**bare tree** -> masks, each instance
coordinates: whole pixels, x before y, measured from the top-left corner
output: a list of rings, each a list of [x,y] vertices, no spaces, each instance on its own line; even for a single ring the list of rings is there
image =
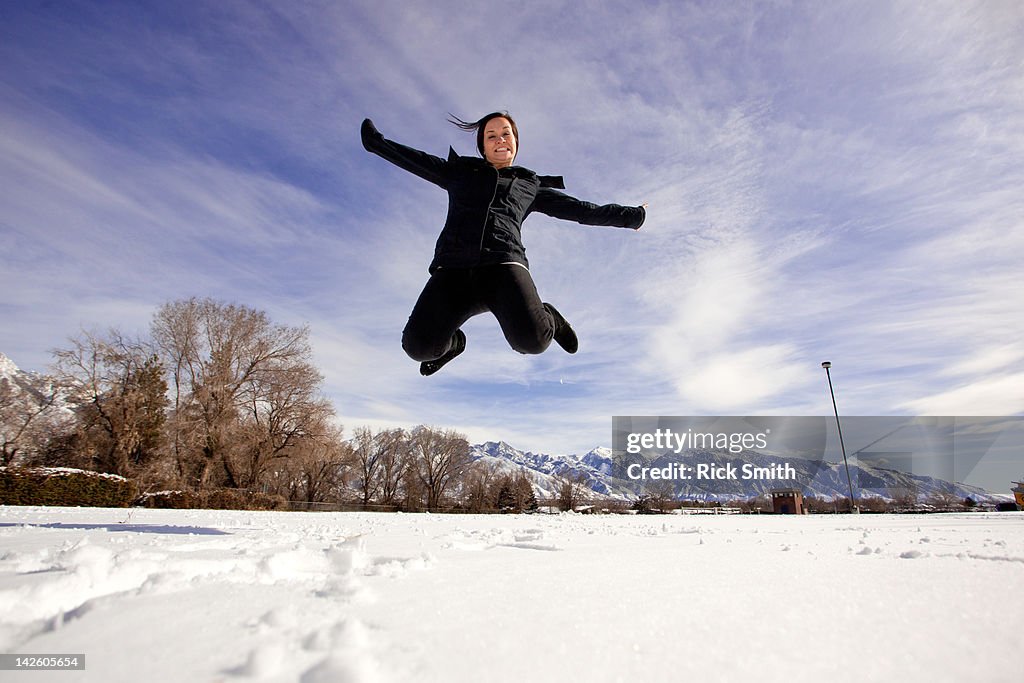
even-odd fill
[[[905,511],[914,510],[918,505],[919,501],[918,484],[913,480],[908,478],[899,486],[893,488],[890,492],[895,506],[898,510]]]
[[[464,435],[451,430],[444,431],[422,426],[413,430],[410,441],[412,460],[412,470],[421,484],[426,495],[426,502],[429,510],[441,507],[445,494],[454,483],[459,482],[472,461],[470,456],[469,445]]]
[[[362,502],[364,506],[369,504],[372,499],[377,495],[380,487],[379,471],[380,467],[380,453],[377,448],[373,432],[367,427],[361,427],[356,429],[351,443],[356,470],[356,486],[362,496]]]
[[[497,461],[477,460],[467,470],[465,486],[465,505],[471,512],[482,512],[492,510],[497,507],[497,499],[501,489],[497,484],[505,479],[500,474],[501,467]]]
[[[361,494],[363,505],[367,505],[372,501],[381,497],[388,499],[388,505],[394,500],[401,477],[401,470],[405,460],[404,455],[406,448],[404,431],[397,429],[387,429],[374,433],[366,426],[356,430],[352,444],[357,480],[357,487]]]
[[[239,395],[244,402],[239,412],[240,431],[238,447],[225,452],[225,465],[231,483],[238,488],[256,488],[273,461],[292,456],[307,448],[316,448],[322,444],[325,425],[334,413],[332,407],[318,392],[322,376],[309,364],[298,364],[276,375],[273,382],[252,380],[244,385]]]
[[[884,498],[871,496],[873,497],[862,496],[858,500],[858,506],[862,512],[866,512],[877,513],[886,512],[888,507],[888,503]]]
[[[587,478],[585,474],[575,471],[565,471],[558,476],[558,500],[559,508],[564,511],[574,510],[588,500],[588,496],[592,493],[587,485]]]
[[[71,348],[55,350],[57,380],[63,384],[77,417],[80,439],[78,444],[89,461],[87,465],[99,471],[132,477],[158,456],[163,437],[167,386],[163,378],[164,372],[159,360],[143,342],[128,339],[114,329],[105,339],[91,333],[84,333],[71,341]]]
[[[646,484],[645,489],[650,498],[650,504],[653,509],[662,512],[669,510],[672,505],[676,500],[676,495],[674,485],[671,480],[656,480]]]
[[[199,366],[202,360],[199,306],[194,299],[168,303],[159,309],[151,324],[151,331],[154,341],[167,367],[171,380],[171,410],[168,421],[168,430],[172,452],[180,477],[185,480],[186,463],[199,448],[199,429],[196,425],[195,410],[191,408],[191,387],[196,384],[201,372]]]
[[[428,494],[427,489],[412,458],[411,440],[410,443],[409,459],[403,471],[402,481],[400,487],[401,507],[408,511],[418,511],[428,507]]]
[[[926,502],[937,510],[947,512],[961,509],[963,503],[963,499],[957,495],[953,484],[946,482],[942,482],[928,497]]]
[[[388,429],[383,442],[385,446],[382,450],[379,464],[380,500],[381,504],[391,506],[397,504],[403,483],[407,480],[407,475],[410,469],[411,459],[411,449],[409,436],[403,429]]]
[[[316,394],[321,378],[311,363],[308,328],[272,324],[264,313],[245,307],[202,298],[167,303],[158,310],[151,330],[172,377],[173,441],[181,477],[200,486],[255,486],[272,458],[283,457],[331,409]]]
[[[288,478],[288,488],[285,494],[291,500],[302,501],[306,503],[320,503],[339,499],[348,473],[354,468],[355,460],[351,446],[342,439],[341,428],[332,426],[325,429],[323,433],[306,444],[304,448],[282,465],[283,469],[276,470],[275,475],[279,476],[284,472]]]

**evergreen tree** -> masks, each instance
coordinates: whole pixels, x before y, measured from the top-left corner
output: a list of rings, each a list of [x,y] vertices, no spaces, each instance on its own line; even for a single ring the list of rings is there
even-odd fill
[[[500,512],[519,512],[512,479],[506,474],[502,479],[497,498],[497,507]]]

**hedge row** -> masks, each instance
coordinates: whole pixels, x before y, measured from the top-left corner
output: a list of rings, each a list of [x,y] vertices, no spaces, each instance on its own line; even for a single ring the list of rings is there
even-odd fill
[[[0,467],[0,505],[78,506],[93,507],[128,507],[132,505],[151,508],[176,509],[269,510],[288,509],[287,501],[283,497],[230,489],[224,489],[205,492],[169,491],[139,495],[135,482],[119,476],[66,468],[28,468]]]
[[[145,494],[135,503],[142,507],[164,509],[209,509],[232,510],[282,510],[288,507],[287,501],[282,497],[231,489],[223,489],[206,492],[180,491],[167,491]]]
[[[129,507],[137,496],[137,489],[134,483],[125,478],[114,475],[62,468],[26,468],[0,467],[0,504],[9,505],[74,506],[101,507]]]

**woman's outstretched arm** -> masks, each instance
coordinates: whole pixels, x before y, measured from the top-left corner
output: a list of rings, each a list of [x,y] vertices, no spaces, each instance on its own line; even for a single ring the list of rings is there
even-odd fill
[[[550,188],[540,188],[531,209],[559,219],[569,220],[588,225],[621,227],[638,230],[646,218],[646,204],[634,207],[614,204],[598,205],[577,199],[566,194]]]
[[[376,128],[371,120],[367,118],[363,122],[361,128],[361,136],[363,145],[366,150],[376,154],[399,167],[443,188],[447,188],[447,162],[440,158],[410,147],[386,139]]]

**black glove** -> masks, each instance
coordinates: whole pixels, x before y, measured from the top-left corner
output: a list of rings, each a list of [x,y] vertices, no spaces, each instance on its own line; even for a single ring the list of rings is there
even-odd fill
[[[383,137],[379,131],[375,127],[372,121],[368,117],[362,122],[361,131],[361,137],[364,148],[369,150],[372,142],[380,139]]]

